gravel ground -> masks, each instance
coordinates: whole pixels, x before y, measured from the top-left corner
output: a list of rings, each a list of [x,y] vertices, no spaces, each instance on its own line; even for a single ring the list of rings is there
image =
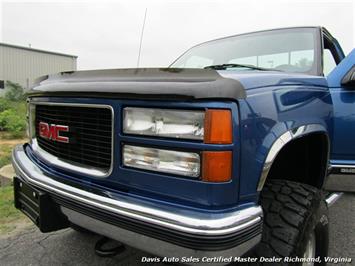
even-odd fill
[[[140,264],[142,256],[151,256],[136,249],[127,247],[126,251],[112,258],[102,258],[95,255],[94,250],[94,246],[99,237],[95,235],[89,235],[76,232],[71,229],[66,229],[52,233],[44,234],[40,233],[34,226],[30,226],[18,234],[8,237],[0,237],[0,265],[83,265],[136,265]],[[330,248],[329,255],[332,257],[347,257],[355,259],[355,194],[344,194],[342,198],[333,205],[330,209]],[[149,263],[149,265],[161,265],[157,264]],[[345,265],[341,263],[336,265]],[[351,262],[355,265],[355,261]]]

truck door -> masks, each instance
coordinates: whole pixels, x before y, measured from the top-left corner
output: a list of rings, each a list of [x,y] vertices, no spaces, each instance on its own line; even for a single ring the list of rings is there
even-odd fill
[[[330,162],[332,167],[330,180],[328,182],[327,187],[333,190],[355,191],[355,48],[348,56],[341,61],[341,63],[332,70],[327,77],[329,87],[333,103],[334,113],[334,129],[332,143],[332,150],[330,158]]]

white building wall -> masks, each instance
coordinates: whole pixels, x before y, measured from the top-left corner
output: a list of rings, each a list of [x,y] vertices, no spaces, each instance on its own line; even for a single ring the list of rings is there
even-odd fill
[[[77,65],[75,56],[64,55],[32,49],[9,46],[0,43],[0,80],[10,81],[21,84],[25,89],[31,86],[36,78],[45,75],[65,71],[71,71],[76,70]]]

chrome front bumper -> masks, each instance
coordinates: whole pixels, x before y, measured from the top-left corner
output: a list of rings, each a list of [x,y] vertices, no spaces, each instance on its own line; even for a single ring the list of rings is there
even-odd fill
[[[141,225],[154,228],[160,231],[167,231],[171,234],[177,234],[185,236],[186,238],[203,239],[203,243],[217,241],[216,242],[236,236],[243,236],[237,245],[220,249],[216,248],[191,247],[167,241],[162,237],[154,237],[141,231],[128,230],[124,227],[117,226],[112,223],[94,216],[71,207],[71,205],[59,203],[62,211],[67,217],[69,221],[95,232],[117,240],[131,246],[159,256],[192,256],[196,257],[213,256],[240,256],[255,246],[261,240],[262,214],[261,206],[254,206],[241,210],[222,213],[208,213],[154,205],[154,204],[136,200],[123,196],[113,198],[108,191],[104,196],[59,182],[39,168],[27,155],[23,146],[17,146],[13,152],[13,165],[17,176],[24,182],[57,197],[84,207],[94,209],[96,213],[101,212],[113,217],[120,217],[124,220],[127,219]],[[252,229],[254,233],[251,237],[244,235]]]

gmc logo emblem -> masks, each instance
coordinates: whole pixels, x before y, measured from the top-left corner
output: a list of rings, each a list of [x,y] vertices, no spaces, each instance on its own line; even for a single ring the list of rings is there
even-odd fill
[[[67,126],[51,124],[49,125],[50,124],[44,122],[40,122],[39,125],[39,133],[40,137],[59,142],[68,143],[69,143],[69,139],[68,137],[62,136],[59,134],[62,132],[67,132],[69,131],[69,127]]]

